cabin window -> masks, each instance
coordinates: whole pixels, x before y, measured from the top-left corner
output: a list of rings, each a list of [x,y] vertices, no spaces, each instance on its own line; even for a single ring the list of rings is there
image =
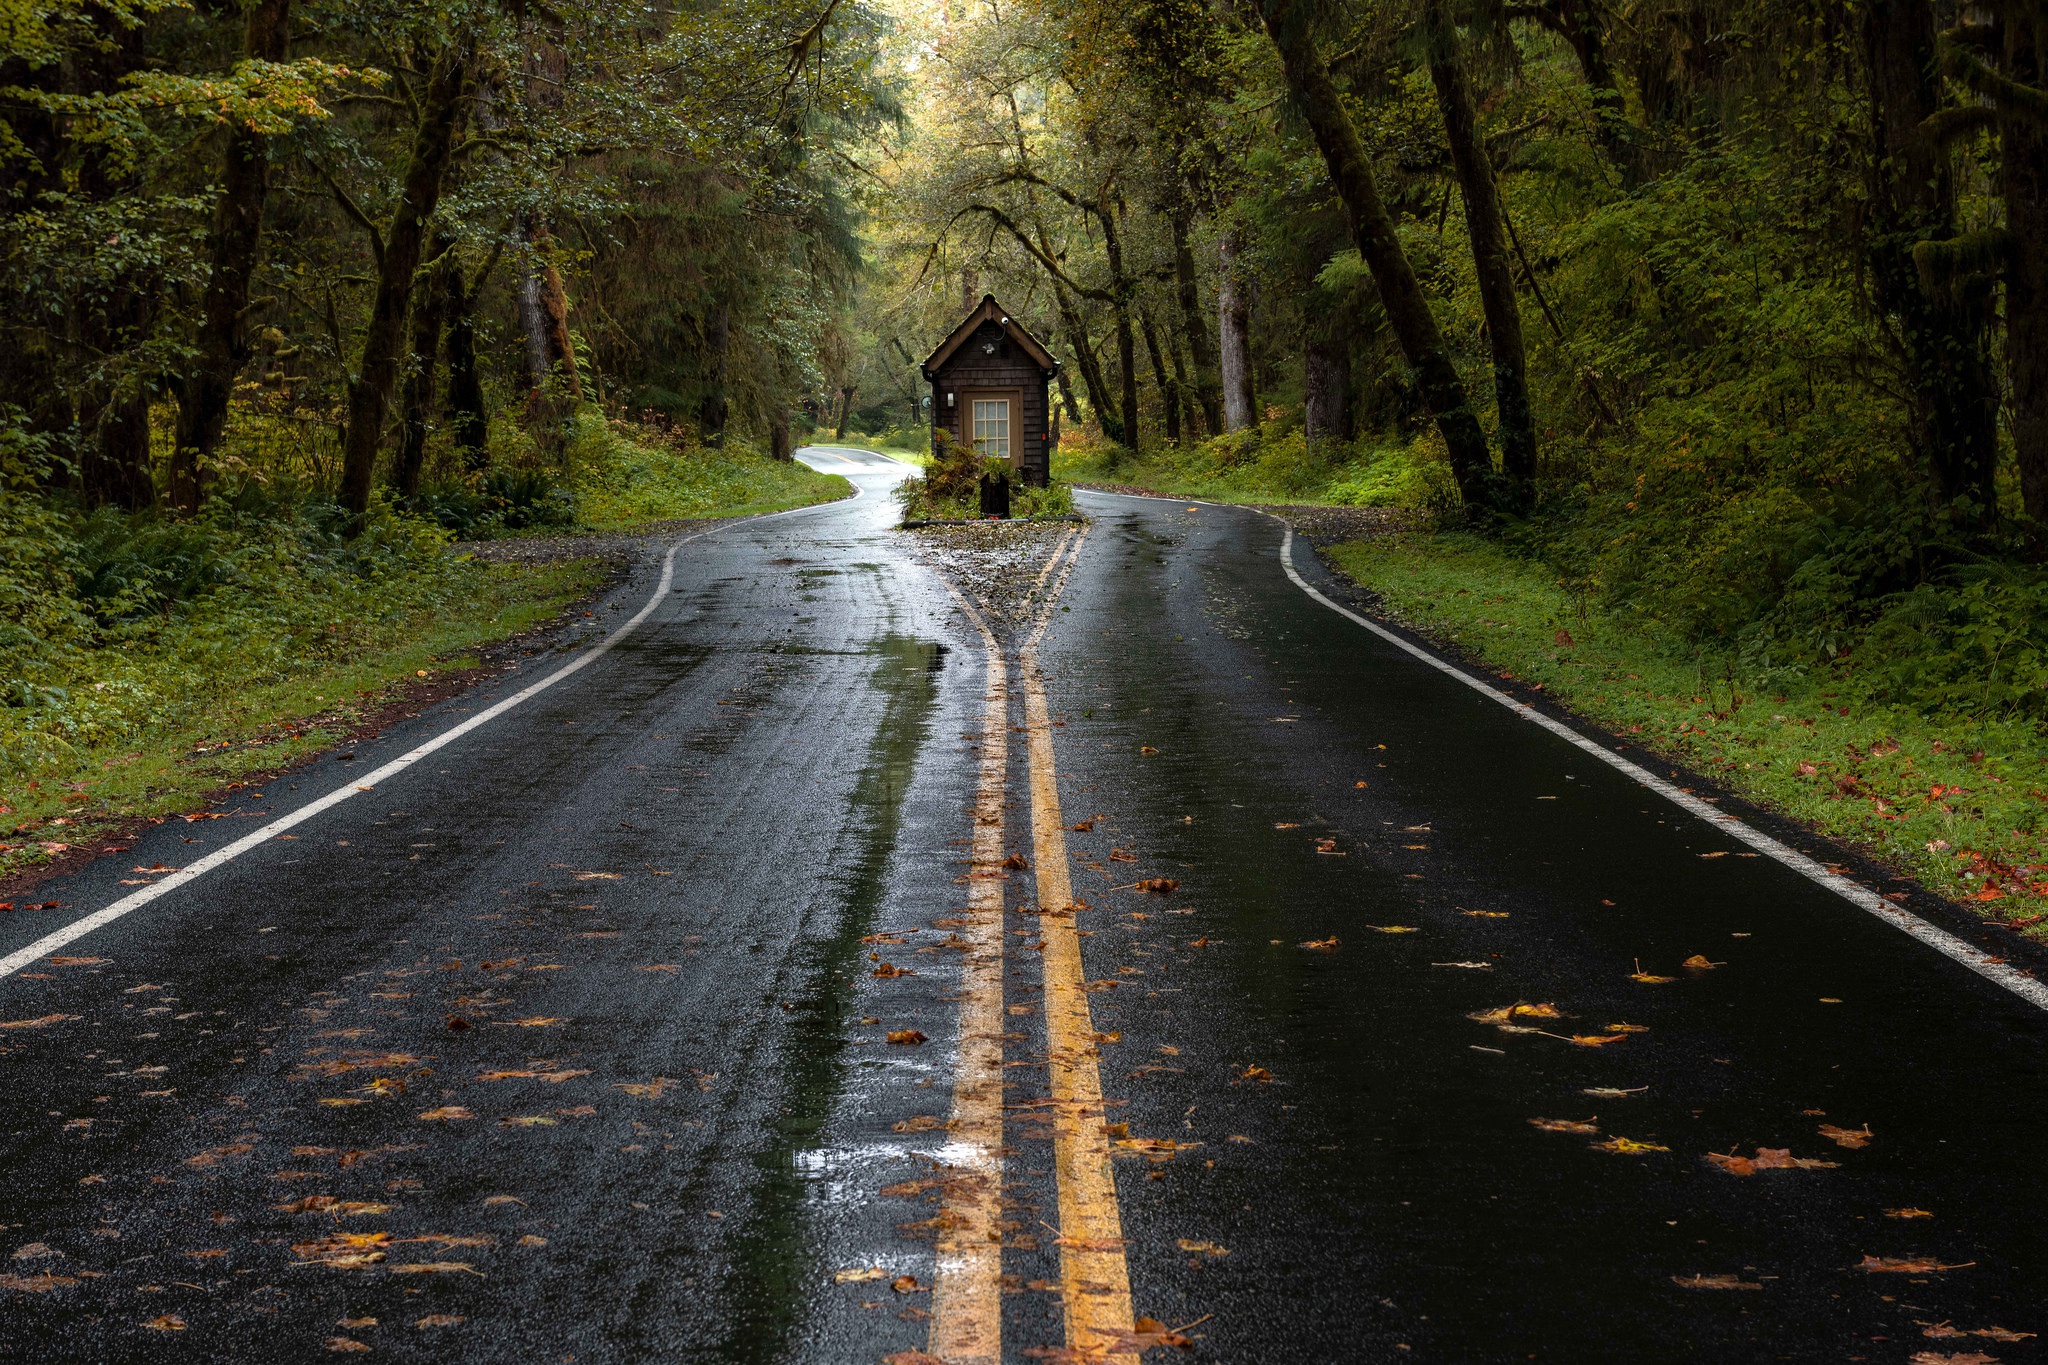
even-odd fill
[[[972,405],[973,445],[985,455],[1008,459],[1011,453],[1011,405],[1008,399],[975,399]]]

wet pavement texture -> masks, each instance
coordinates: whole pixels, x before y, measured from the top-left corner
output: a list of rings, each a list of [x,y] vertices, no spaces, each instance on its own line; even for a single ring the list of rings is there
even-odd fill
[[[889,461],[820,450],[811,461],[857,480],[859,500],[724,527],[682,548],[670,593],[612,653],[402,774],[0,982],[2,1359],[299,1361],[329,1353],[437,1361],[872,1361],[925,1347],[957,1020],[958,961],[984,680],[981,642],[938,573],[1028,610],[1026,549],[977,543],[942,551],[895,530]],[[1113,1165],[1134,1309],[1186,1332],[1189,1361],[2036,1360],[2048,1207],[2027,1160],[2048,1115],[2040,1012],[1315,604],[1281,574],[1278,523],[1248,511],[1086,494],[1091,526],[1041,649],[1076,895],[1108,1124],[1133,1141]],[[1062,1359],[1058,1195],[1049,1139],[1033,876],[1026,864],[1005,882],[1004,1359]],[[250,816],[166,826],[49,888],[66,909],[0,921],[1,954],[246,831]],[[239,808],[281,815],[560,666],[557,653],[266,789]],[[594,619],[607,630],[646,603],[659,566],[642,560]],[[1029,847],[1025,745],[1011,744],[1005,839]]]

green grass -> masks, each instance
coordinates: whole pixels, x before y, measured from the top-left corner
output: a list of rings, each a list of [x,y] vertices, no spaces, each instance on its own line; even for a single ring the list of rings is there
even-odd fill
[[[1651,750],[1712,775],[1746,797],[1866,849],[1937,891],[1988,916],[2028,922],[2048,910],[2048,794],[2048,736],[2031,720],[1971,717],[1856,704],[1827,677],[1775,669],[1769,677],[1745,677],[1694,652],[1650,623],[1587,610],[1541,565],[1473,536],[1413,533],[1354,541],[1326,552],[1337,568],[1379,595],[1389,614],[1472,655]]]
[[[407,683],[423,675],[475,666],[472,649],[539,626],[603,581],[602,566],[588,559],[537,568],[449,559],[436,548],[443,562],[416,565],[425,581],[382,609],[365,593],[345,587],[302,592],[262,617],[243,604],[210,603],[179,629],[138,650],[94,650],[74,666],[72,680],[81,691],[120,699],[95,715],[69,714],[71,736],[46,736],[30,762],[16,739],[16,762],[0,773],[0,804],[8,832],[0,835],[0,871],[46,862],[58,843],[89,848],[112,827],[138,817],[160,817],[197,809],[208,793],[327,748]],[[248,636],[266,627],[285,633],[285,649],[256,648]]]
[[[850,496],[853,486],[841,476],[820,473],[800,463],[776,461],[759,453],[741,438],[732,437],[720,448],[688,448],[661,440],[657,434],[622,423],[608,423],[594,416],[582,419],[570,448],[579,524],[592,529],[617,530],[642,522],[688,518],[741,516],[783,510]]]
[[[1177,496],[1224,502],[1399,507],[1421,507],[1446,500],[1450,486],[1447,470],[1422,440],[1406,445],[1363,438],[1354,442],[1319,441],[1310,446],[1297,417],[1178,447],[1162,444],[1134,453],[1078,432],[1067,432],[1056,451],[1053,468],[1055,477],[1085,483],[1123,484]]]
[[[83,515],[46,499],[25,466],[7,466],[0,489],[0,644],[11,658],[0,716],[0,873],[45,862],[60,846],[87,847],[123,822],[193,811],[212,792],[327,748],[415,679],[475,665],[471,651],[543,624],[604,581],[603,565],[585,558],[541,567],[493,564],[449,553],[448,533],[381,500],[363,537],[343,540],[331,507],[320,496],[267,491],[255,482],[191,520],[107,512]],[[641,523],[777,511],[847,496],[847,480],[767,458],[737,437],[718,450],[689,449],[654,432],[590,415],[580,418],[559,476],[573,495],[576,528],[626,531]]]

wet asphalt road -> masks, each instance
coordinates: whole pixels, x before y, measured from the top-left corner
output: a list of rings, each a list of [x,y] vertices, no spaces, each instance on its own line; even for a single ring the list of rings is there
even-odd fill
[[[983,681],[981,644],[941,583],[893,533],[887,461],[813,452],[864,488],[859,500],[728,527],[683,547],[662,605],[609,655],[405,772],[0,983],[1,1058],[0,1359],[298,1361],[334,1353],[438,1361],[871,1361],[926,1345],[925,1293],[887,1287],[900,1274],[931,1283],[930,1204],[880,1192],[929,1172],[951,1090],[957,957],[934,926],[962,907]],[[1068,836],[1107,1102],[1128,1133],[1202,1145],[1115,1163],[1134,1308],[1188,1332],[1192,1361],[1674,1361],[2039,1359],[2040,1342],[1953,1333],[2041,1331],[2048,1200],[2031,1162],[2048,1117],[2041,1013],[1326,611],[1281,576],[1276,523],[1243,511],[1087,495],[1093,526],[1041,652],[1052,712]],[[1063,1348],[1050,1142],[1030,1103],[1046,1091],[1029,870],[1009,882],[1004,1358]],[[374,767],[570,658],[561,651],[243,799],[226,820],[168,824],[42,893],[65,907],[0,921],[0,955],[182,863]],[[1728,1174],[1703,1158],[1762,1147],[1835,1166]],[[646,602],[659,566],[646,564],[597,611],[587,643]],[[1023,745],[1012,746],[1007,820],[1027,846]],[[875,979],[876,935],[917,975]],[[1858,1270],[1868,1256],[1952,1269]],[[1871,1134],[1854,1149],[1819,1134],[1822,1124]],[[1179,882],[1170,896],[1128,889],[1150,876]],[[1470,1018],[1520,1002],[1553,1012]]]

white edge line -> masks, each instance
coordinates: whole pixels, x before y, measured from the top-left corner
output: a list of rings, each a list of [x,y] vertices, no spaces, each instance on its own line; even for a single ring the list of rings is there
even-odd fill
[[[1316,602],[1569,743],[1726,833],[2041,1009],[2048,1010],[2048,985],[1837,873],[1734,816],[1681,789],[1552,718],[1329,598],[1301,577],[1292,560],[1293,527],[1282,518],[1257,508],[1185,498],[1182,503],[1248,510],[1281,522],[1284,532],[1278,556],[1289,580]],[[1137,497],[1142,495],[1110,493],[1106,496]]]
[[[624,640],[654,612],[672,587],[676,552],[686,543],[745,524],[848,503],[863,495],[856,483],[852,497],[749,517],[695,532],[674,542],[664,556],[660,578],[648,602],[632,617],[595,646],[561,668],[367,774],[271,822],[144,887],[0,959],[0,979],[191,882],[280,834],[363,792],[371,790],[444,747],[588,666]]]

